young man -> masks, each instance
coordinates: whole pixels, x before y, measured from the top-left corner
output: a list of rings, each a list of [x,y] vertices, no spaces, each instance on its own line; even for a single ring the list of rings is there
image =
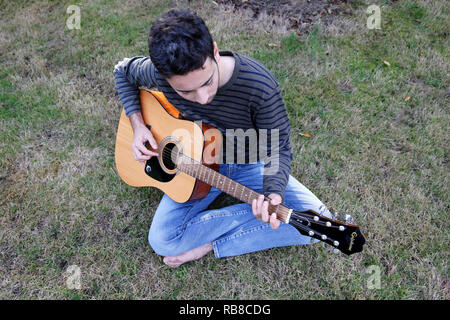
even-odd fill
[[[282,202],[298,211],[312,209],[318,212],[323,205],[320,200],[290,174],[290,165],[292,158],[289,136],[290,124],[277,81],[271,73],[259,62],[246,56],[231,51],[219,51],[203,20],[188,10],[172,10],[160,17],[152,26],[148,40],[150,57],[127,58],[115,65],[114,74],[119,97],[131,122],[134,131],[133,152],[135,159],[143,163],[157,154],[147,149],[144,144],[148,141],[154,150],[158,147],[151,133],[145,126],[140,110],[138,86],[157,87],[179,111],[183,118],[194,121],[200,120],[215,127],[221,131],[227,146],[222,158],[229,159],[244,154],[248,163],[238,163],[226,161],[220,165],[220,173],[270,198],[273,206]],[[149,233],[149,242],[155,252],[166,257],[162,260],[171,267],[177,267],[183,263],[201,258],[212,250],[216,257],[232,256],[279,246],[310,244],[310,238],[302,235],[293,227],[277,220],[275,214],[268,213],[268,203],[262,196],[251,205],[243,203],[220,209],[207,210],[208,206],[222,192],[212,186],[210,193],[203,199],[179,204],[164,195],[155,213]],[[235,138],[226,135],[237,129],[275,132],[279,138],[267,146],[272,162],[251,161],[250,149],[255,149],[247,143],[244,149],[239,147]]]

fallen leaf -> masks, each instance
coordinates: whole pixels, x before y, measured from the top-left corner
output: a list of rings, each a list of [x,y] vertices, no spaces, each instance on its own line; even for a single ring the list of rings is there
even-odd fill
[[[424,54],[424,52],[420,52],[420,55],[423,56]]]
[[[387,61],[383,61],[385,65],[388,65],[386,66],[390,67],[390,63]]]
[[[328,8],[327,9],[328,14],[331,14],[331,10],[332,9]]]
[[[268,46],[272,48],[275,47],[281,47],[281,45],[279,44],[273,43],[269,43]]]
[[[406,102],[410,100],[412,98],[409,96],[407,96],[404,101]]]
[[[300,135],[308,138],[312,138],[312,136],[308,133],[300,133]]]

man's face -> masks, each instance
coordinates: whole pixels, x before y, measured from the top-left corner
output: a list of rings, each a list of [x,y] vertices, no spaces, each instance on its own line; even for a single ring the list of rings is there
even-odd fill
[[[167,80],[173,89],[182,97],[187,100],[201,104],[209,104],[213,99],[217,92],[219,84],[219,74],[217,62],[209,57],[208,57],[202,67],[187,74],[182,76],[176,75],[169,78]]]

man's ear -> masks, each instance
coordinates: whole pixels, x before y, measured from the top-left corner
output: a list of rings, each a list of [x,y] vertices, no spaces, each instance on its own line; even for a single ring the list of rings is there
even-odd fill
[[[216,42],[213,42],[213,49],[214,57],[217,63],[218,61],[219,63],[220,57],[220,56],[217,44]]]

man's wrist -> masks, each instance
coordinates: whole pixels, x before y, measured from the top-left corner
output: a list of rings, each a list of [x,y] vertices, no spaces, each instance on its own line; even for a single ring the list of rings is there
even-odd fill
[[[130,115],[129,118],[129,119],[134,132],[137,128],[138,128],[142,126],[146,127],[142,116],[142,113],[138,111]]]
[[[263,193],[265,197],[267,197],[271,199],[272,199],[274,195],[279,196],[281,199],[281,201],[284,201],[284,192],[282,195],[280,192],[272,191],[267,191]]]

